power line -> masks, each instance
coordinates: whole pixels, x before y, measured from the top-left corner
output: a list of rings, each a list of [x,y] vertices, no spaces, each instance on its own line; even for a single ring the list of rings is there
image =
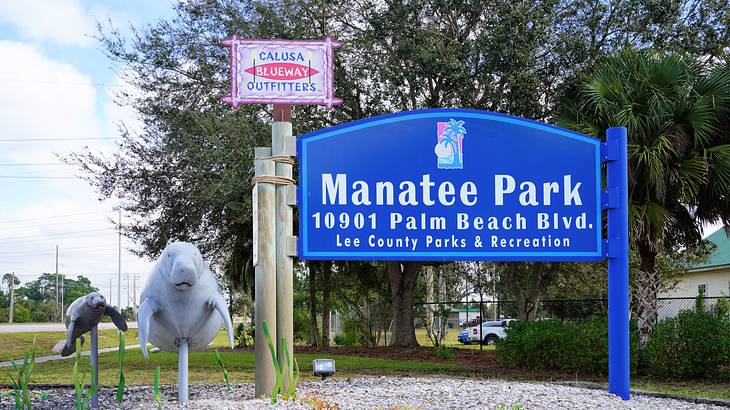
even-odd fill
[[[5,179],[79,179],[79,177],[69,176],[18,176],[4,175],[0,175],[0,178]]]
[[[93,224],[98,226],[99,224],[108,222],[108,220],[101,221],[97,220],[89,220],[88,218],[84,218],[85,220],[80,221],[76,220],[74,221],[52,222],[28,225],[24,224],[16,223],[6,223],[9,225],[14,225],[13,229],[24,229],[38,227],[46,227],[62,225],[76,225],[74,226],[89,224]],[[5,225],[4,223],[0,223],[0,226]]]
[[[95,250],[93,251],[102,250],[116,250],[117,246],[116,244],[112,245],[94,245],[90,246],[68,247],[64,247],[64,250]],[[25,250],[13,251],[0,251],[0,255],[7,254],[13,254],[26,252],[29,253],[45,253],[51,251],[45,250],[33,250],[23,249]]]
[[[0,223],[7,223],[20,222],[36,220],[50,219],[54,219],[62,217],[76,216],[85,215],[107,213],[107,211],[93,211],[91,212],[87,212],[68,214],[56,215],[44,217],[39,217],[19,219],[7,220],[4,221],[0,220]]]
[[[84,137],[80,138],[40,138],[18,139],[0,139],[0,142],[29,142],[52,141],[74,141],[97,140],[119,140],[122,138],[116,137]]]
[[[100,83],[75,82],[69,81],[47,80],[28,79],[8,78],[0,78],[0,81],[11,82],[32,83],[47,84],[70,85],[90,86],[99,87],[118,87],[122,85],[118,84]]]
[[[70,165],[62,162],[57,162],[55,163],[0,163],[0,166],[4,167],[21,166],[27,167],[28,166],[51,166]]]
[[[99,233],[93,234],[94,233],[80,236],[74,236],[55,238],[49,238],[29,239],[25,239],[13,240],[5,241],[0,239],[0,244],[6,247],[9,246],[14,246],[20,243],[48,243],[48,241],[78,240],[80,240],[98,237],[107,237],[110,235],[106,233]]]
[[[99,228],[101,229],[96,229],[76,231],[61,232],[51,233],[42,234],[42,236],[61,236],[71,234],[94,232],[106,231],[112,229],[117,230],[113,228]],[[6,237],[4,238],[0,237],[0,241],[4,241],[13,239],[34,238],[40,235],[27,235],[11,237]]]

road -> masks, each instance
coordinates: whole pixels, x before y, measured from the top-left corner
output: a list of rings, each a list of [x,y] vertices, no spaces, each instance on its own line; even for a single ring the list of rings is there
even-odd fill
[[[20,323],[18,324],[0,324],[0,333],[11,333],[26,332],[30,333],[47,332],[53,332],[57,331],[66,332],[66,327],[60,323]],[[99,330],[115,329],[114,323],[108,322],[110,323],[98,323]],[[129,328],[137,328],[137,322],[127,322]]]

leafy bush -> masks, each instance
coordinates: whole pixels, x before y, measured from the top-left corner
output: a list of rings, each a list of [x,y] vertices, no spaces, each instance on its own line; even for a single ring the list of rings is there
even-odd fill
[[[454,355],[454,351],[452,347],[448,347],[443,345],[441,345],[433,348],[435,352],[437,357],[443,360],[452,360]]]
[[[343,321],[342,328],[342,332],[334,336],[334,340],[335,344],[342,346],[357,346],[360,344],[361,338],[358,321],[348,317],[345,317]]]
[[[730,301],[726,298],[719,298],[716,302],[713,308],[714,314],[718,317],[723,318],[728,318],[730,315]]]
[[[715,374],[724,367],[730,366],[730,320],[727,315],[722,316],[702,311],[687,310],[679,313],[677,317],[664,319],[654,327],[651,338],[642,357],[642,368],[650,373],[665,377],[684,378],[706,377]],[[701,305],[702,301],[696,304]]]
[[[253,331],[252,327],[245,325],[242,323],[238,323],[235,328],[234,333],[234,338],[235,344],[237,348],[252,346],[254,344]]]
[[[334,341],[336,345],[343,346],[357,346],[359,342],[360,337],[358,332],[349,329],[341,333],[334,336]]]
[[[606,373],[608,368],[608,327],[606,317],[571,323],[565,323],[559,320],[548,320],[529,322],[515,322],[506,329],[507,338],[496,341],[496,358],[505,366],[532,369],[550,369]],[[636,331],[631,332],[631,367],[635,370],[638,345]]]
[[[306,308],[295,306],[293,310],[293,327],[294,325],[293,334],[294,340],[298,342],[302,342],[307,341],[310,335],[310,316],[309,312]]]

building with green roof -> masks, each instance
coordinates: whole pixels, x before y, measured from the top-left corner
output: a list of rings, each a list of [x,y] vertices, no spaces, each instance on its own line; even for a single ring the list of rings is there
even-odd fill
[[[695,298],[701,289],[708,298],[708,306],[715,304],[713,298],[730,296],[730,240],[723,227],[714,232],[705,239],[715,244],[716,247],[707,261],[691,267],[686,274],[681,277],[678,283],[673,289],[660,293],[659,298]],[[672,316],[680,310],[691,308],[694,304],[693,300],[660,300],[659,313],[660,318]]]

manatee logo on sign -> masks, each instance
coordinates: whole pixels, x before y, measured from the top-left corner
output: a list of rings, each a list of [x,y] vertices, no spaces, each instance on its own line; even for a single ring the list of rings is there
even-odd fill
[[[530,120],[481,111],[450,109],[437,109],[406,112],[367,119],[317,131],[301,136],[298,141],[300,229],[298,256],[303,259],[410,260],[501,260],[592,261],[602,259],[601,186],[601,143],[598,139]]]
[[[235,36],[223,41],[223,45],[230,47],[231,53],[230,73],[231,77],[231,94],[222,100],[236,107],[243,104],[320,104],[329,108],[342,102],[333,96],[333,50],[341,45],[328,37],[323,40],[262,40],[242,39]]]

